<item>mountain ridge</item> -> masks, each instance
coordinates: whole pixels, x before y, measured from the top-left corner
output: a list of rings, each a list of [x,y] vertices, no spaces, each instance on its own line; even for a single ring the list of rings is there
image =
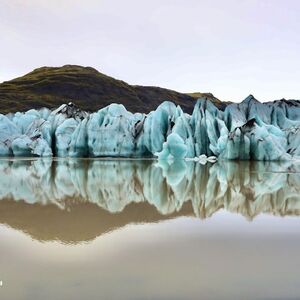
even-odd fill
[[[91,111],[95,111],[108,105],[115,102],[124,105],[129,111],[136,112],[148,112],[154,109],[164,101],[171,101],[182,107],[184,111],[189,112],[193,110],[196,100],[199,96],[203,96],[212,101],[215,105],[221,109],[227,105],[209,93],[193,93],[187,94],[160,87],[150,86],[131,85],[123,81],[104,74],[91,67],[84,67],[76,65],[65,65],[61,67],[40,67],[20,77],[0,83],[0,112],[5,113],[19,111],[24,111],[33,108],[40,108],[45,107],[53,109],[66,102],[73,102],[84,110]]]

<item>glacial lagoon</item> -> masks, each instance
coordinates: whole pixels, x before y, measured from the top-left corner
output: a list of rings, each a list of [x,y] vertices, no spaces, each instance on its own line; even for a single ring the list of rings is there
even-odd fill
[[[223,299],[300,299],[300,217],[300,164],[289,162],[251,162],[219,161],[214,164],[202,165],[198,163],[181,161],[171,163],[148,160],[52,159],[11,159],[0,159],[0,267],[0,298],[6,300],[59,299]]]

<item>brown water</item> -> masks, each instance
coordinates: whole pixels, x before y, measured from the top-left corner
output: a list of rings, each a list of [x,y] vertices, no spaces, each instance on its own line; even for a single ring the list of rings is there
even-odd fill
[[[214,165],[203,166],[192,163],[160,164],[150,161],[52,160],[3,160],[0,163],[0,283],[0,299],[196,299],[300,299],[300,166],[292,163],[276,163],[220,162]]]

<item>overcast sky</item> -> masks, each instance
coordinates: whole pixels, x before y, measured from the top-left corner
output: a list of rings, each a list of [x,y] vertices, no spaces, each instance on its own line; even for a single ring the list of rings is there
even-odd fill
[[[184,92],[200,91],[211,92],[222,100],[240,101],[249,94],[253,94],[262,101],[284,98],[300,98],[300,1],[296,0],[147,0],[47,0],[0,0],[0,82],[22,75],[40,66],[60,66],[66,64],[75,64],[93,67],[104,73],[134,84],[162,86]]]

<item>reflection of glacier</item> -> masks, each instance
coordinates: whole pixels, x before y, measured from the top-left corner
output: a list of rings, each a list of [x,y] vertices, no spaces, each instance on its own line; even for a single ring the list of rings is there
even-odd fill
[[[232,212],[237,212],[250,219],[261,213],[268,213],[278,215],[298,215],[300,211],[300,167],[290,163],[236,162],[220,162],[214,165],[203,165],[182,162],[175,164],[158,164],[152,161],[132,161],[82,160],[75,159],[63,160],[39,159],[33,161],[27,160],[0,160],[0,173],[2,174],[0,184],[0,199],[5,200],[24,201],[29,204],[41,204],[45,205],[54,204],[63,209],[68,209],[72,203],[93,203],[111,213],[121,212],[130,203],[146,202],[156,207],[160,214],[165,215],[180,211],[185,203],[191,204],[194,214],[202,218],[208,217],[222,208]]]

